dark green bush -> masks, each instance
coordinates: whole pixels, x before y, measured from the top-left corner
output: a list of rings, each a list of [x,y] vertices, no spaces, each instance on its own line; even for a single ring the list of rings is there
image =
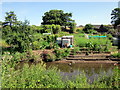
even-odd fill
[[[56,60],[60,60],[65,57],[66,57],[70,54],[71,50],[68,48],[64,48],[66,49],[55,49],[54,51],[56,58]]]
[[[111,34],[107,34],[105,35],[109,38],[108,39],[112,40],[113,36]]]
[[[78,47],[74,47],[73,52],[74,55],[77,54],[78,51],[80,51],[80,48]]]
[[[47,62],[51,62],[56,60],[56,56],[51,52],[51,53],[47,51],[44,51],[41,56],[43,60],[43,61]]]
[[[112,57],[116,58],[120,58],[120,53],[115,53],[111,55]]]

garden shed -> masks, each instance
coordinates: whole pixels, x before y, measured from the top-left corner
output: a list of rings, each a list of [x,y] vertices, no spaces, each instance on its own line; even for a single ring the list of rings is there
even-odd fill
[[[59,37],[57,38],[57,42],[60,46],[65,47],[70,47],[68,46],[73,45],[73,37],[75,36],[61,36],[63,37]]]

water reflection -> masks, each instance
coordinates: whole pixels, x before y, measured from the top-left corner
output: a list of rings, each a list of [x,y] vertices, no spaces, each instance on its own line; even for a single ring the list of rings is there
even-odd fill
[[[62,75],[63,80],[70,79],[74,79],[76,75],[82,74],[85,73],[86,77],[87,77],[89,82],[91,83],[95,80],[99,78],[101,76],[108,75],[106,76],[111,76],[113,74],[113,70],[115,66],[114,65],[113,63],[101,63],[103,64],[97,63],[73,63],[70,65],[67,63],[59,63],[50,62],[46,63],[46,68],[55,67],[57,67],[60,71],[61,77]],[[25,62],[23,62],[19,63],[16,68],[19,69],[19,68],[23,68]],[[27,63],[28,63],[30,67],[32,64],[36,65],[37,63],[30,62],[26,62]]]
[[[114,65],[109,63],[110,64],[101,64],[97,63],[99,64],[91,63],[77,63],[69,65],[68,63],[54,63],[51,62],[47,63],[47,68],[52,67],[57,67],[60,71],[60,72],[63,77],[64,80],[66,78],[71,79],[71,77],[73,77],[77,75],[82,74],[84,71],[86,75],[86,76],[88,79],[88,81],[92,82],[98,78],[99,77],[105,75],[109,76],[112,75],[113,71]]]

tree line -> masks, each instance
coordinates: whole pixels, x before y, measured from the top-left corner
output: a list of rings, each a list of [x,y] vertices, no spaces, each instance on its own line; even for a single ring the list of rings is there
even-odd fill
[[[17,15],[13,12],[15,11],[6,12],[5,20],[6,21],[2,22],[2,28],[3,26],[2,33],[2,38],[6,40],[5,41],[9,44],[13,46],[19,50],[26,50],[30,48],[31,42],[35,41],[34,40],[33,35],[33,33],[45,33],[60,34],[58,33],[62,31],[62,30],[66,31],[68,26],[70,28],[69,32],[72,33],[74,33],[76,29],[75,30],[76,26],[75,20],[73,20],[71,19],[72,15],[72,13],[66,13],[62,10],[51,10],[49,11],[44,13],[44,16],[42,16],[43,23],[42,21],[41,26],[29,25],[30,22],[27,20],[23,21],[19,21],[17,18]],[[112,10],[111,17],[112,21],[111,22],[115,29],[116,29],[117,25],[119,25],[120,23],[120,8],[114,8],[116,9]],[[82,30],[86,32],[84,33],[88,33],[91,32],[91,31],[93,27],[90,25],[86,25],[84,29]]]

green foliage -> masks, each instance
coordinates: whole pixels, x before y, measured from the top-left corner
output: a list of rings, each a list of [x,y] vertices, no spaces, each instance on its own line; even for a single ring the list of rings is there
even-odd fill
[[[80,33],[84,33],[83,29],[78,29],[80,28],[76,29],[76,32]]]
[[[47,33],[56,34],[61,32],[61,28],[60,25],[57,25],[54,24],[50,25],[41,25],[41,32],[43,33]]]
[[[108,38],[108,39],[112,40],[113,38],[114,37],[110,34],[106,34],[106,35]]]
[[[68,48],[64,48],[66,49],[55,49],[54,51],[56,58],[56,60],[60,60],[64,58],[65,57],[67,57],[70,53],[70,49]]]
[[[55,34],[48,35],[36,34],[36,32],[33,36],[32,40],[31,44],[32,42],[32,49],[35,50],[44,49],[48,49],[59,48],[58,44],[56,42],[56,38],[59,36]]]
[[[112,10],[111,17],[112,21],[111,22],[113,25],[115,29],[116,27],[116,26],[120,24],[120,8],[114,8],[116,9]]]
[[[80,52],[80,48],[78,47],[74,47],[73,52],[74,56],[79,50]]]
[[[7,39],[6,37],[6,42],[11,45],[16,49],[21,52],[25,51],[31,48],[30,42],[31,44],[32,40],[32,35],[33,33],[28,24],[30,23],[26,20],[24,20],[26,21],[22,23],[19,27],[15,26],[13,27],[12,32],[6,35]]]
[[[71,33],[75,33],[76,31],[76,23],[74,21],[73,24],[72,22],[70,26],[71,32]]]
[[[63,26],[70,26],[71,22],[75,21],[70,18],[71,16],[72,18],[72,13],[64,13],[64,11],[62,10],[50,10],[49,12],[45,12],[43,17],[42,18],[43,20],[42,25],[52,25],[53,24]]]
[[[9,47],[9,46],[5,41],[5,40],[0,39],[0,47]]]
[[[17,17],[15,13],[13,12],[15,11],[9,11],[11,12],[6,12],[5,22],[3,22],[3,27],[10,26],[11,30],[13,28],[11,27],[19,24],[18,22],[20,21],[17,21]]]
[[[23,66],[25,67],[19,70],[14,70],[14,68],[9,68],[9,66],[6,66],[6,72],[5,69],[2,73],[2,88],[58,88],[56,87],[63,88],[64,86],[64,85],[60,76],[60,75],[54,67],[54,69],[50,69],[46,70],[45,66],[43,63],[36,65],[31,65],[31,66],[30,68],[27,64]],[[2,67],[5,68],[4,64],[3,63]]]
[[[12,29],[8,26],[7,26],[3,28],[2,29],[2,38],[5,39],[9,36],[8,35],[12,33]]]
[[[83,30],[85,33],[91,33],[95,30],[93,30],[93,25],[90,24],[86,24]]]
[[[112,75],[109,76],[105,75],[100,76],[95,82],[94,80],[92,87],[95,88],[111,88],[116,89],[120,88],[119,84],[120,86],[120,76],[119,78],[120,70],[119,71],[118,67],[115,67],[113,72]]]
[[[120,76],[119,78],[120,71],[117,66],[114,72],[111,76],[103,75],[96,80],[92,83],[90,84],[88,81],[86,75],[85,77],[85,72],[82,73],[74,77],[71,77],[71,79],[65,79],[67,80],[62,79],[61,74],[60,76],[60,71],[58,71],[56,67],[48,68],[46,70],[46,65],[42,63],[42,62],[36,65],[32,65],[30,66],[27,64],[24,65],[23,68],[16,70],[12,67],[10,67],[8,63],[7,65],[5,61],[3,64],[2,62],[2,72],[1,77],[2,75],[2,80],[1,87],[4,88],[69,88],[67,89],[74,88],[108,88],[119,89],[120,87]]]
[[[42,33],[42,27],[40,26],[33,25],[29,27],[34,31],[32,32],[38,33]]]
[[[81,47],[79,48],[84,48],[85,47],[89,49],[92,49],[94,51],[109,51],[111,47],[112,46],[111,41],[106,38],[107,39],[103,38],[105,39],[101,38],[99,39],[95,38],[87,39],[84,37],[80,37],[76,36],[75,38],[75,42],[74,42],[76,46]]]
[[[64,87],[69,88],[90,88],[90,85],[87,81],[87,77],[86,79],[85,73],[83,73],[78,75],[72,80],[67,80],[65,85],[67,85]]]
[[[119,53],[115,53],[111,55],[112,57],[116,58],[120,58],[120,53],[118,52]]]
[[[46,51],[44,51],[41,56],[42,56],[43,60],[43,61],[48,62],[55,61],[56,57],[51,51],[51,53]]]

